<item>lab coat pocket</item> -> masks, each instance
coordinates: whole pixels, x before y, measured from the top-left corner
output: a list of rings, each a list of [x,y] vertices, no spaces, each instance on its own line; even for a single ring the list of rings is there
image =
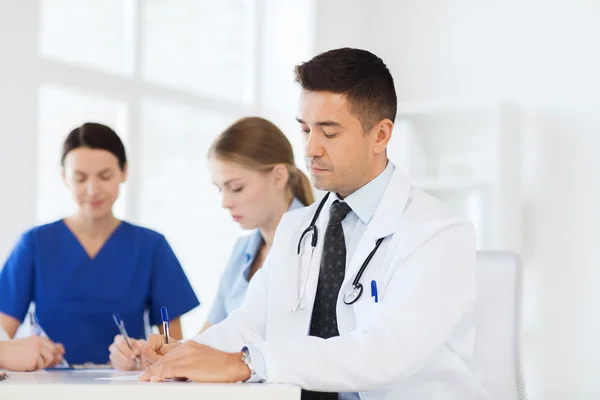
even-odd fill
[[[360,300],[353,304],[357,330],[368,329],[376,318],[379,311],[381,307],[381,303],[375,303],[374,298],[370,297],[366,297]]]

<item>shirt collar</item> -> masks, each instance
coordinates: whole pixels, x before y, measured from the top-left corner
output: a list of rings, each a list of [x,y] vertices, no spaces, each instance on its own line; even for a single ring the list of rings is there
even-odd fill
[[[248,273],[254,259],[255,259],[258,252],[263,242],[263,239],[259,229],[255,229],[250,235],[245,247],[244,252],[244,266],[243,270],[246,277],[247,278]],[[294,197],[288,209],[290,211],[300,208],[305,207],[298,199]]]
[[[392,176],[395,168],[393,164],[388,160],[386,168],[376,177],[343,200],[340,201],[345,201],[364,224],[368,224],[374,215]],[[337,194],[334,193],[334,202],[336,199],[340,200]]]

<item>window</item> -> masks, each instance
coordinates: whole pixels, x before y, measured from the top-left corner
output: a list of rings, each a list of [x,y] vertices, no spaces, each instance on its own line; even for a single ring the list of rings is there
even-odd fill
[[[118,216],[163,233],[174,249],[202,303],[201,307],[184,318],[184,335],[188,337],[198,332],[205,319],[217,290],[220,277],[234,243],[241,231],[220,207],[220,195],[211,182],[206,165],[206,155],[213,138],[229,124],[255,105],[256,68],[255,11],[254,0],[211,1],[207,0],[181,0],[175,3],[158,0],[43,0],[40,4],[40,38],[41,80],[39,92],[39,123],[37,220],[41,223],[62,217],[75,208],[60,178],[60,146],[69,131],[87,120],[109,124],[124,139],[130,162],[130,175],[115,210]]]
[[[211,101],[222,100],[242,104],[248,89],[247,81],[252,81],[252,77],[247,75],[247,67],[253,64],[254,55],[245,48],[253,48],[252,35],[248,35],[245,16],[250,10],[250,2],[242,0],[212,1],[179,0],[175,8],[171,3],[160,0],[145,1],[141,21],[142,32],[141,53],[141,74],[144,81],[191,92],[199,96],[203,96]]]
[[[40,18],[40,53],[43,57],[76,66],[131,77],[133,73],[132,19],[131,8],[135,2],[131,0],[93,0],[84,2],[77,0],[42,0]]]

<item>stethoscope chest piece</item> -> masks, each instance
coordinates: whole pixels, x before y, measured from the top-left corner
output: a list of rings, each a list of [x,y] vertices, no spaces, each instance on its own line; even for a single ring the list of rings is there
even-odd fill
[[[358,284],[352,286],[352,290],[349,291],[344,294],[344,302],[346,305],[350,305],[354,303],[359,299],[362,294],[363,290],[363,288],[362,284],[358,283]]]

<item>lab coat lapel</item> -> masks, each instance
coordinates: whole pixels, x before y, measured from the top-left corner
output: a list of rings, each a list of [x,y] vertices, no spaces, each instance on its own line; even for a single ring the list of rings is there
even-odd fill
[[[408,198],[410,190],[410,185],[406,177],[396,167],[379,205],[374,215],[361,238],[346,270],[343,286],[350,284],[353,280],[356,274],[369,254],[374,248],[378,239],[388,237],[396,231],[400,218],[404,211]]]
[[[303,309],[299,313],[299,321],[304,331],[308,333],[315,299],[323,250],[325,233],[329,217],[329,209],[333,200],[331,195],[323,208],[316,223],[318,234],[318,239],[312,262],[309,267],[308,261],[311,257],[305,257],[306,262],[303,264],[300,276],[303,282],[307,278],[307,284],[305,294],[301,305]],[[311,248],[309,244],[310,238],[306,242],[305,252],[310,252]],[[312,213],[309,217],[312,218]]]

